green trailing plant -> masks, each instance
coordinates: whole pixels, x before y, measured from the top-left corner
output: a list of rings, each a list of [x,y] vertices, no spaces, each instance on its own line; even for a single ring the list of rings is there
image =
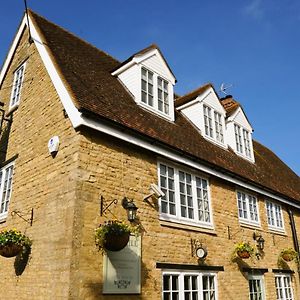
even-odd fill
[[[254,251],[254,248],[247,242],[240,242],[235,245],[235,249],[234,251],[239,257],[244,258],[248,258],[253,255]]]
[[[15,229],[10,229],[12,230],[4,230],[0,232],[0,247],[8,246],[14,244],[14,245],[18,245],[24,247],[29,247],[32,245],[32,241],[27,236],[23,234],[19,231]]]
[[[104,250],[104,252],[107,248],[107,245],[112,236],[114,240],[121,240],[124,236],[128,237],[126,242],[125,247],[127,243],[129,238],[130,233],[131,234],[138,234],[139,230],[139,226],[133,226],[125,223],[125,222],[117,220],[111,220],[113,221],[108,221],[103,224],[100,224],[98,228],[95,229],[95,242],[96,246],[98,246],[100,250]]]
[[[280,253],[279,258],[283,259],[285,261],[291,261],[297,259],[298,255],[298,251],[297,253],[294,249],[290,248],[286,248],[288,249],[283,249]]]

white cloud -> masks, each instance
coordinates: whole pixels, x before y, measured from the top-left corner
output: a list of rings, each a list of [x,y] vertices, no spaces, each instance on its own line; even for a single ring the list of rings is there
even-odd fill
[[[262,19],[264,15],[264,11],[262,5],[262,0],[252,0],[248,5],[244,7],[244,12],[248,15],[256,19]]]

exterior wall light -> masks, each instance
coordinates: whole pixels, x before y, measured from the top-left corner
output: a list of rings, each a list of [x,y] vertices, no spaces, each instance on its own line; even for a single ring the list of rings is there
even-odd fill
[[[259,236],[255,231],[253,234],[253,238],[256,242],[257,244],[257,248],[261,251],[263,251],[264,247],[265,240],[264,239],[261,234]]]
[[[130,201],[127,197],[124,197],[122,201],[122,204],[123,208],[127,210],[127,215],[128,221],[133,222],[135,221],[137,217],[136,218],[136,213],[138,209],[134,203],[132,198]]]

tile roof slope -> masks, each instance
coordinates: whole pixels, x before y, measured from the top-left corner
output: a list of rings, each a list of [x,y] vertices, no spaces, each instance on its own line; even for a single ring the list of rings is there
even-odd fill
[[[193,100],[198,96],[203,93],[210,88],[213,88],[212,84],[208,83],[194,90],[183,96],[179,97],[175,100],[175,107],[178,107],[183,105],[187,103],[192,100]]]
[[[254,140],[255,164],[239,157],[231,149],[225,150],[216,146],[204,139],[199,133],[181,113],[175,112],[176,122],[172,123],[151,113],[137,105],[118,79],[111,75],[111,71],[121,63],[107,54],[40,16],[30,11],[31,16],[43,37],[44,42],[62,76],[67,87],[73,94],[76,107],[83,112],[90,112],[100,120],[109,120],[119,125],[124,126],[144,136],[152,138],[161,143],[193,158],[212,165],[225,172],[231,173],[245,180],[266,188],[300,202],[300,178],[289,168],[271,151]]]

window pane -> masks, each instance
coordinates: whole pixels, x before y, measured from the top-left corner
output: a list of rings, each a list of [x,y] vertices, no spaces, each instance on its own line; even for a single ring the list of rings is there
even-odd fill
[[[210,137],[213,138],[213,130],[212,109],[209,107],[204,105],[203,107],[204,113],[204,118],[205,134]]]
[[[157,92],[158,94],[158,109],[163,112],[167,114],[169,113],[169,107],[168,86],[168,82],[159,77],[158,78]]]
[[[11,103],[10,105],[12,106],[18,103],[19,101],[21,88],[23,79],[24,71],[25,68],[23,64],[15,73],[14,76],[13,88],[12,89]]]
[[[1,201],[0,210],[0,214],[3,214],[7,212],[11,195],[12,186],[13,166],[8,166],[10,167],[3,168],[0,173],[0,203]]]
[[[235,124],[234,127],[235,133],[236,147],[236,151],[240,153],[243,153],[242,139],[241,132],[241,127],[239,125]]]
[[[175,215],[176,215],[175,199],[175,194],[174,173],[174,169],[166,166],[162,164],[159,165],[160,169],[160,186],[165,195],[161,198],[161,212],[170,214]]]
[[[191,174],[190,174],[180,171],[179,174],[180,197],[181,213],[181,217],[192,219],[194,218],[193,198],[192,197],[192,186],[191,184],[192,178]]]

